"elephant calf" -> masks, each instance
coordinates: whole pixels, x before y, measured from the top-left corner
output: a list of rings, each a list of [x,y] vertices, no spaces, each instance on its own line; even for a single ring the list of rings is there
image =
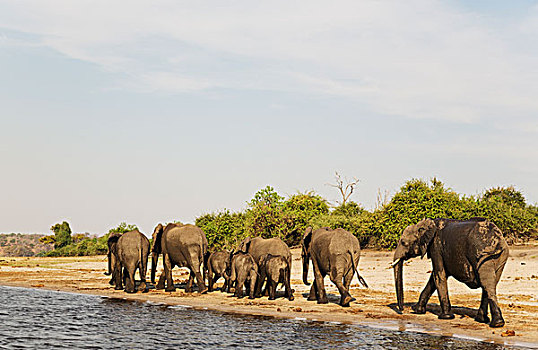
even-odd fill
[[[261,287],[267,277],[266,289],[269,293],[269,300],[275,300],[276,296],[276,290],[278,283],[284,283],[286,296],[290,301],[294,300],[293,291],[290,285],[290,268],[286,258],[269,254],[264,254],[260,260],[260,273],[259,284]]]
[[[237,252],[233,254],[231,261],[231,273],[230,280],[232,284],[235,283],[235,289],[234,296],[239,298],[243,297],[243,286],[245,286],[246,292],[249,296],[249,299],[254,299],[255,288],[258,276],[258,266],[252,256],[249,253]]]
[[[214,252],[209,256],[207,264],[208,274],[208,288],[209,292],[213,292],[213,287],[217,280],[222,276],[225,280],[225,281],[221,291],[229,292],[230,286],[230,277],[228,272],[230,263],[230,253],[227,251],[220,251],[218,252]]]

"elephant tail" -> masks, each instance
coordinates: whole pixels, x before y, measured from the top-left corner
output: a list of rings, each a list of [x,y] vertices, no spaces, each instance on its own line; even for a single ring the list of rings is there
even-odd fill
[[[350,250],[349,252],[351,256],[352,266],[354,272],[356,272],[357,278],[361,285],[362,284],[365,288],[369,288],[366,282],[363,277],[359,274],[358,268],[355,262],[353,251]]]

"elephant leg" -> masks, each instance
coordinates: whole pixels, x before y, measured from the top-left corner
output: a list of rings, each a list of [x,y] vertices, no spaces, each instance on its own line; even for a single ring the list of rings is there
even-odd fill
[[[202,274],[199,270],[195,270],[194,273],[196,278],[198,290],[199,293],[203,294],[207,293],[208,289],[205,284],[204,279]]]
[[[426,310],[426,306],[429,299],[436,289],[436,285],[434,279],[433,274],[431,274],[429,279],[425,287],[421,293],[419,299],[416,304],[412,306],[413,311],[418,314],[425,314]]]
[[[489,323],[490,327],[500,327],[504,326],[505,322],[503,318],[501,310],[498,304],[496,293],[496,286],[500,277],[500,273],[504,267],[504,263],[499,269],[495,267],[496,259],[491,259],[484,262],[479,269],[478,273],[480,278],[480,282],[486,295],[488,304],[491,314],[491,322]]]
[[[489,323],[490,321],[489,317],[488,316],[488,300],[486,291],[483,288],[482,293],[480,306],[477,313],[477,314],[475,318],[476,321],[482,323]]]
[[[313,264],[313,268],[315,280],[317,295],[317,303],[320,304],[327,304],[328,300],[324,286],[324,280],[325,274],[322,274],[318,266],[317,261],[316,259],[312,259]]]
[[[191,269],[189,273],[189,277],[185,287],[185,291],[188,293],[192,293],[192,288],[194,281],[194,274]]]
[[[128,293],[134,293],[136,292],[135,285],[135,271],[136,267],[132,266],[129,266],[126,270],[127,270],[127,274],[125,290]]]
[[[141,261],[139,265],[139,272],[141,281],[139,286],[138,289],[138,290],[143,292],[147,292],[146,276],[147,264],[147,258],[146,261]]]
[[[268,277],[267,283],[267,287],[269,294],[269,300],[275,300],[276,298],[276,292],[277,282],[269,278]]]
[[[164,289],[165,287],[166,274],[163,271],[160,276],[158,282],[156,286],[156,289]]]
[[[307,298],[308,301],[313,301],[317,300],[317,296],[318,294],[317,290],[316,285],[315,283],[312,283],[309,294]]]
[[[207,275],[208,285],[208,291],[211,292],[213,291],[213,287],[215,282],[214,275],[211,265],[209,263]],[[216,273],[215,274],[216,276]]]
[[[286,296],[290,301],[294,301],[293,290],[291,287],[291,281],[290,283],[291,276],[289,275],[289,271],[286,271],[284,279],[284,281]]]
[[[220,278],[221,277],[223,277],[219,274],[215,273],[215,274],[212,280],[213,286],[215,285]]]
[[[353,268],[350,268],[344,275],[344,288],[349,291],[350,289],[350,288],[354,273]]]
[[[348,291],[345,288],[343,284],[343,273],[342,268],[338,268],[338,262],[331,270],[329,276],[331,280],[337,287],[341,296],[340,305],[344,307],[349,307],[349,303],[351,302],[352,298]],[[345,262],[340,261],[341,264]]]
[[[231,283],[230,278],[225,271],[223,274],[223,276],[225,280],[224,284],[221,290],[221,292],[229,292],[230,290],[230,285]]]
[[[255,289],[257,281],[257,275],[255,271],[251,271],[250,283],[249,284],[248,289],[249,299],[254,299],[255,297]]]
[[[116,263],[116,267],[114,268],[115,290],[123,290],[123,279],[122,272],[123,270],[120,263]]]
[[[176,290],[174,284],[172,276],[172,264],[170,258],[168,254],[163,254],[163,260],[164,270],[166,281],[166,286],[165,291],[168,292],[172,292]]]
[[[199,254],[198,250],[193,250],[188,257],[188,261],[189,267],[196,280],[197,285],[199,293],[203,294],[207,293],[208,289],[205,284],[204,278],[199,268],[202,266],[203,255]]]
[[[237,277],[234,295],[234,296],[238,298],[242,298],[243,296],[243,287],[245,280],[244,278]]]
[[[260,297],[262,296],[262,293],[263,285],[266,279],[266,272],[264,268],[262,268],[260,272],[260,275],[258,279],[257,278],[255,295],[256,297]],[[265,288],[267,289],[267,285]],[[265,290],[264,292],[263,294],[265,294]],[[269,280],[268,277],[267,280]]]
[[[455,317],[451,310],[451,306],[448,294],[447,281],[447,277],[443,268],[441,270],[433,272],[433,276],[438,295],[441,306],[441,314],[437,317],[440,319],[452,319]]]
[[[128,275],[128,271],[126,267],[124,267],[123,270],[123,284],[126,284],[126,281],[129,274]]]

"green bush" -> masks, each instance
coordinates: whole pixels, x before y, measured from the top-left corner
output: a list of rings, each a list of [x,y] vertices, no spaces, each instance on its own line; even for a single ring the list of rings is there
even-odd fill
[[[299,244],[306,227],[311,226],[315,229],[320,227],[341,228],[346,229],[358,237],[362,247],[394,248],[404,228],[425,218],[442,218],[465,219],[478,216],[486,218],[495,223],[504,233],[510,243],[531,238],[538,238],[538,207],[526,204],[524,196],[512,186],[504,188],[500,187],[489,189],[479,196],[461,196],[436,179],[428,181],[413,179],[406,182],[387,204],[372,212],[365,210],[357,203],[351,201],[330,210],[326,200],[322,197],[311,192],[295,194],[286,198],[278,194],[271,186],[267,186],[256,193],[247,204],[247,209],[241,212],[232,212],[228,210],[202,215],[196,219],[195,224],[204,230],[211,250],[235,248],[238,243],[247,236],[280,237],[290,246]],[[68,256],[105,254],[107,250],[107,241],[109,234],[116,232],[122,233],[136,229],[136,225],[127,225],[124,221],[100,238],[91,238],[81,235],[74,235],[72,239],[68,223],[53,225],[54,236],[46,236],[41,240],[61,245],[46,255],[53,256]]]
[[[200,227],[205,233],[208,240],[209,247],[213,250],[230,249],[236,246],[238,242],[245,237],[244,228],[244,214],[240,213],[231,213],[228,209],[221,212],[209,214],[205,214],[197,218],[195,222],[196,226]]]
[[[56,248],[60,248],[68,245],[72,243],[71,230],[69,225],[70,224],[65,221],[60,224],[56,224],[51,227],[51,229],[54,233],[54,247]]]
[[[127,224],[123,222],[116,227],[109,230],[107,234],[96,238],[96,237],[91,238],[83,234],[78,234],[74,235],[74,238],[70,244],[59,247],[42,255],[55,257],[62,256],[83,256],[102,255],[107,254],[108,248],[108,243],[107,245],[108,238],[111,233],[123,233],[137,229],[136,225]],[[68,223],[64,222],[68,226]],[[46,238],[49,236],[41,238]],[[59,225],[55,225],[54,227]]]
[[[372,225],[373,215],[367,211],[363,211],[358,215],[344,215],[336,213],[334,211],[329,214],[325,214],[314,217],[310,220],[309,225],[314,229],[325,227],[328,227],[333,229],[342,228],[354,234],[359,240],[361,247],[370,246],[375,244],[375,240],[370,233],[369,228]]]
[[[444,187],[440,181],[433,179],[430,185],[425,181],[417,179],[412,179],[404,184],[398,193],[397,192],[388,204],[373,213],[373,220],[368,230],[370,234],[375,237],[378,246],[389,248],[395,247],[404,228],[425,218],[449,218],[460,219],[464,217],[463,209],[460,203],[459,195],[453,191]]]

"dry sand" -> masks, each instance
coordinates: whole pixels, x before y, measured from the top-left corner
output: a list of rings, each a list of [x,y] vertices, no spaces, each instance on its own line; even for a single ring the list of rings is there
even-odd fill
[[[396,312],[392,269],[388,268],[391,261],[392,252],[369,250],[362,251],[359,270],[369,285],[369,289],[359,286],[355,277],[350,293],[356,298],[347,309],[337,305],[340,296],[327,277],[325,283],[329,297],[329,304],[321,305],[305,300],[309,287],[302,284],[300,254],[298,249],[293,250],[293,260],[292,283],[295,290],[295,300],[291,302],[281,296],[276,301],[270,301],[265,297],[253,300],[235,298],[231,295],[217,291],[203,295],[196,293],[186,293],[181,288],[171,293],[153,289],[146,293],[128,294],[122,291],[115,291],[108,283],[109,277],[103,274],[106,268],[106,257],[38,258],[0,258],[0,285],[40,288],[170,304],[177,304],[237,313],[359,324],[370,326],[467,338],[510,345],[522,345],[538,349],[538,242],[527,246],[512,247],[509,259],[498,287],[498,296],[506,323],[505,327],[494,329],[474,321],[481,294],[481,290],[471,290],[453,279],[449,279],[449,294],[456,318],[452,320],[438,320],[436,314],[440,308],[435,294],[431,299],[425,316],[413,314],[411,308],[428,279],[432,263],[428,260],[414,259],[406,263],[404,270],[405,308],[403,315]],[[176,283],[186,281],[187,270],[175,268],[174,279]],[[515,336],[502,337],[507,330],[515,331]],[[314,278],[310,270],[310,282]]]

